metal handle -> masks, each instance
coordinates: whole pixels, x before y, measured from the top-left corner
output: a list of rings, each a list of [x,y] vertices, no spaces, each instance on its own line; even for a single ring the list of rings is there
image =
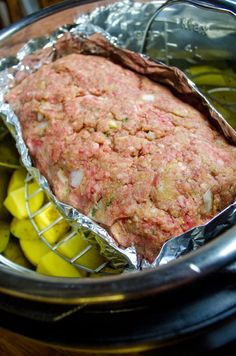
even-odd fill
[[[185,0],[184,2],[194,5],[200,6],[218,10],[221,10],[234,14],[235,16],[236,12],[236,4],[234,0],[216,0],[212,1],[206,0]],[[167,2],[177,2],[177,0],[170,0]]]
[[[199,6],[205,8],[217,10],[222,10],[229,13],[236,14],[236,5],[235,1],[231,0],[216,0],[212,1],[208,0],[182,0],[184,1],[176,0],[169,0],[161,7],[164,7],[177,3],[181,2],[196,6]]]
[[[176,0],[167,0],[165,3],[156,9],[154,13],[150,18],[145,29],[143,34],[143,38],[141,43],[140,50],[141,53],[145,53],[146,41],[148,33],[153,22],[158,15],[165,9],[172,5],[176,4],[183,3],[211,10],[222,11],[229,14],[236,16],[236,3],[232,0],[216,0],[213,2],[209,0],[182,0],[184,1]]]

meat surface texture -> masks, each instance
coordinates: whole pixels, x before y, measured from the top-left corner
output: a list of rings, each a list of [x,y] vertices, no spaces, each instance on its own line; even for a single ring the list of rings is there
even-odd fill
[[[55,195],[63,202],[68,203],[106,228],[121,247],[135,246],[139,254],[151,262],[157,255],[164,242],[200,224],[204,224],[234,201],[236,193],[236,148],[228,143],[225,139],[198,110],[176,98],[167,88],[99,56],[75,54],[71,54],[44,66],[24,80],[9,92],[6,98],[20,120],[25,141],[36,166],[47,179]]]

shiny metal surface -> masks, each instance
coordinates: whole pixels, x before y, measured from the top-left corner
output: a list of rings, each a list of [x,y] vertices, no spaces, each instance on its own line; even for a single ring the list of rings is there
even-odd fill
[[[90,304],[97,303],[118,302],[131,299],[135,299],[153,295],[191,283],[206,276],[211,273],[230,264],[236,260],[236,226],[233,226],[218,237],[200,249],[154,270],[127,274],[99,279],[70,279],[46,277],[33,272],[23,273],[0,264],[0,292],[28,299],[43,301],[53,303]],[[108,1],[67,1],[62,4],[29,17],[5,30],[0,32],[0,57],[7,53],[12,55],[28,40],[51,31],[56,27],[72,21],[74,17],[95,7],[109,3]],[[212,1],[185,1],[188,3],[203,7],[218,6],[228,12],[235,13],[235,4],[230,1],[216,1],[213,6]],[[174,4],[179,1],[170,1]],[[159,1],[160,6],[164,1]]]
[[[131,299],[138,299],[144,297],[151,296],[192,283],[219,269],[224,267],[236,260],[236,226],[233,226],[219,237],[214,240],[200,249],[165,265],[161,266],[157,270],[131,273],[113,277],[76,279],[46,277],[36,273],[25,274],[10,269],[5,266],[1,266],[0,274],[1,278],[0,288],[0,292],[32,300],[45,301],[53,303],[76,304],[87,304],[115,302],[125,301]]]

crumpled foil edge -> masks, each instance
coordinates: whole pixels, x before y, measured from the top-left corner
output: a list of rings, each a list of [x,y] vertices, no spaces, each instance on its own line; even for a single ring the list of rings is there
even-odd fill
[[[32,70],[23,65],[23,61],[26,56],[34,53],[37,49],[44,48],[52,48],[50,55],[54,55],[54,46],[57,42],[64,34],[69,33],[76,37],[79,34],[83,33],[83,38],[87,38],[95,33],[100,33],[116,48],[118,48],[119,40],[99,27],[89,23],[89,15],[84,15],[77,19],[75,24],[71,25],[67,25],[58,29],[45,39],[44,45],[37,46],[37,39],[31,41],[23,46],[17,54],[18,64],[9,68],[5,68],[0,74],[0,111],[7,126],[16,140],[16,144],[21,156],[22,162],[28,171],[39,183],[56,206],[72,225],[78,225],[93,232],[99,237],[98,242],[102,245],[104,250],[111,255],[116,251],[128,264],[130,269],[146,269],[154,268],[159,265],[164,264],[202,246],[207,241],[215,237],[230,226],[236,223],[236,203],[232,204],[206,224],[194,228],[181,235],[168,240],[163,246],[155,261],[151,264],[145,260],[141,260],[137,255],[134,247],[130,247],[125,249],[118,247],[113,238],[100,226],[86,216],[80,213],[72,207],[66,204],[59,202],[50,189],[47,181],[32,164],[28,150],[24,142],[20,126],[18,119],[8,104],[4,103],[4,95],[11,86],[17,72],[26,70],[29,74]],[[206,98],[185,75],[185,83],[198,98],[206,109],[213,120],[221,129],[227,138],[236,143],[236,136],[235,132],[232,128],[212,106]],[[147,60],[149,59],[141,53],[140,58]],[[93,19],[97,10],[92,13]],[[161,83],[166,84],[164,77]],[[41,65],[37,64],[34,71]],[[39,42],[42,43],[42,37]],[[149,73],[142,73],[147,75]]]

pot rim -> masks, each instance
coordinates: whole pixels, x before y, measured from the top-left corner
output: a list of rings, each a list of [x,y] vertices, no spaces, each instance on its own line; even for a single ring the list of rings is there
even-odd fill
[[[0,292],[17,297],[43,302],[65,304],[95,304],[113,302],[120,302],[152,296],[195,282],[224,267],[236,260],[236,225],[235,225],[213,240],[199,249],[164,265],[158,267],[157,269],[105,277],[101,278],[69,278],[44,276],[32,271],[24,274],[22,272],[11,269],[4,265],[0,266]]]

